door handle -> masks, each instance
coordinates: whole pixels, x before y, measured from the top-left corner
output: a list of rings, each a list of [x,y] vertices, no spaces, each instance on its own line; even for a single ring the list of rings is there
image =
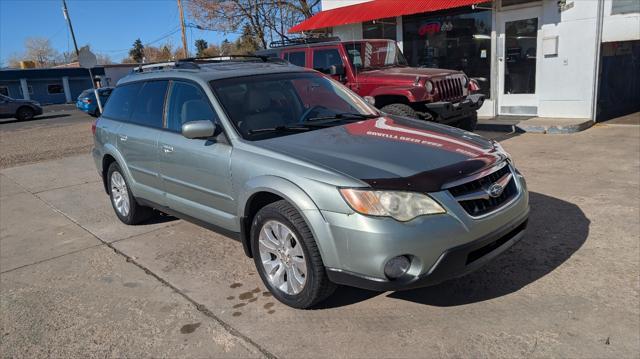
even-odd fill
[[[164,153],[169,153],[174,152],[174,148],[172,146],[164,145],[162,146]]]
[[[127,141],[128,137],[129,136],[124,135],[120,135],[120,140],[124,142]]]

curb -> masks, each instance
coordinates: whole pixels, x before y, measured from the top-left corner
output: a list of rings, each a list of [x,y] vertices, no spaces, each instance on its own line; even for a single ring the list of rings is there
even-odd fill
[[[483,131],[519,133],[530,133],[553,134],[569,134],[583,131],[593,126],[594,122],[590,120],[586,120],[582,122],[568,125],[562,124],[546,125],[536,124],[534,123],[528,124],[529,119],[511,124],[487,123],[478,123],[476,129]]]

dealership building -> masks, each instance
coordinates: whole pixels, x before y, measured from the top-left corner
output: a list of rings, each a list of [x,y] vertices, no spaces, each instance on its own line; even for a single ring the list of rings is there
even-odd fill
[[[445,68],[464,71],[469,77],[479,78],[482,91],[487,98],[479,112],[480,116],[531,116],[557,118],[584,118],[601,120],[640,110],[640,0],[495,0],[491,2],[472,0],[344,0],[322,0],[322,11],[291,29],[291,33],[319,34],[339,37],[343,40],[352,40],[382,38],[396,40],[411,66]]]

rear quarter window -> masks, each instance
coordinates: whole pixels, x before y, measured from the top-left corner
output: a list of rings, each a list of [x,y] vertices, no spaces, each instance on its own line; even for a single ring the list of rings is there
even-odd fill
[[[133,112],[130,117],[130,122],[140,125],[158,128],[162,128],[162,121],[164,105],[164,101],[168,84],[168,81],[149,81],[144,84],[138,93],[135,102]],[[111,98],[108,103],[111,103]]]
[[[143,85],[142,83],[132,83],[116,87],[113,91],[103,111],[103,117],[116,120],[128,121],[134,105],[135,103],[136,97]]]

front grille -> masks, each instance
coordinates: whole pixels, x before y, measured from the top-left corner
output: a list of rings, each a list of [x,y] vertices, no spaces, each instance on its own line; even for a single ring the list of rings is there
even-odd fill
[[[456,77],[454,78],[447,78],[436,80],[434,84],[436,90],[439,95],[439,101],[457,101],[463,97],[463,86],[461,77]]]
[[[466,200],[458,200],[459,204],[463,207],[468,214],[474,217],[481,216],[495,210],[512,199],[517,195],[516,179],[512,178],[505,187],[501,195],[497,197],[481,198]],[[500,179],[512,172],[509,165],[505,165],[504,167],[482,178],[453,187],[449,189],[450,194],[457,198],[474,193],[483,191]]]

